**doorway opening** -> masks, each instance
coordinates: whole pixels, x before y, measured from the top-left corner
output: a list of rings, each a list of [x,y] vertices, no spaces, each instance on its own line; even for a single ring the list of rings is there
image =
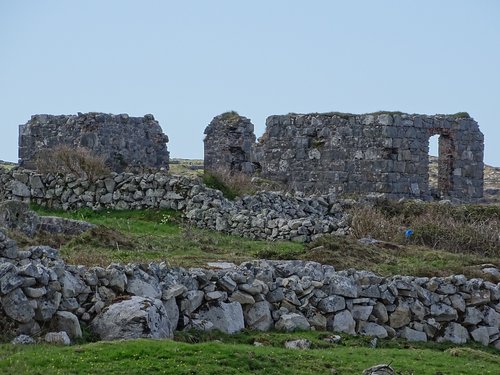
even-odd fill
[[[449,195],[449,193],[452,189],[452,178],[454,158],[454,144],[452,139],[449,134],[434,134],[429,139],[429,151],[428,178],[430,195],[436,198],[443,198]]]

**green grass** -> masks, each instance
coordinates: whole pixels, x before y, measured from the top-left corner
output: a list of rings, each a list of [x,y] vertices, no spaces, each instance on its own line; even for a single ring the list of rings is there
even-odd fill
[[[260,333],[244,332],[232,336],[213,334],[209,337],[193,343],[167,340],[138,340],[94,343],[64,347],[44,345],[24,346],[0,345],[0,373],[13,374],[163,374],[360,374],[363,369],[382,363],[389,363],[401,374],[497,374],[500,367],[500,358],[494,350],[477,347],[467,348],[454,348],[448,345],[426,344],[413,345],[392,340],[380,340],[380,347],[373,349],[368,346],[369,339],[344,337],[340,344],[329,344],[321,339],[330,334],[326,332]],[[284,341],[299,338],[308,338],[312,343],[312,349],[303,351],[284,349]],[[252,344],[256,341],[264,345],[258,348]],[[182,333],[180,339],[184,340],[190,334]]]
[[[87,221],[99,225],[95,229],[76,237],[42,235],[32,239],[19,236],[14,236],[21,246],[32,244],[47,244],[60,249],[63,259],[69,264],[95,265],[106,266],[112,262],[131,263],[167,262],[172,266],[195,267],[204,267],[209,262],[222,260],[237,263],[253,259],[295,259],[310,260],[332,265],[337,269],[355,268],[368,270],[384,276],[397,274],[421,276],[446,276],[452,274],[464,274],[469,277],[484,276],[480,273],[479,264],[490,263],[500,265],[498,258],[463,252],[450,252],[409,243],[395,244],[391,243],[368,246],[359,244],[356,238],[349,236],[325,236],[307,245],[286,241],[277,241],[253,240],[197,228],[190,225],[183,221],[178,212],[166,210],[102,211],[81,210],[74,212],[53,211],[35,207],[38,213],[44,215],[54,215]]]
[[[94,212],[90,210],[82,210],[74,212],[51,211],[36,206],[36,211],[42,215],[52,215],[81,220],[85,220],[98,225],[95,229],[74,238],[52,236],[32,239],[16,238],[21,245],[25,244],[46,243],[59,248],[63,259],[70,264],[97,265],[106,266],[112,262],[129,262],[142,263],[166,261],[173,266],[195,267],[206,266],[207,262],[222,260],[238,263],[255,258],[261,253],[273,250],[279,254],[293,253],[303,249],[303,245],[287,241],[270,242],[262,240],[258,241],[196,228],[182,221],[178,212],[166,210],[110,211]]]

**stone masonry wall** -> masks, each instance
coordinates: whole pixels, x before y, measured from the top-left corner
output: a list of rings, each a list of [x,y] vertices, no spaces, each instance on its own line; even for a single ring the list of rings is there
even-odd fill
[[[257,166],[262,177],[281,181],[293,189],[308,193],[329,192],[352,194],[382,194],[389,198],[411,198],[430,199],[432,195],[466,201],[472,201],[483,196],[483,135],[480,131],[477,123],[466,114],[425,116],[396,113],[380,113],[361,115],[334,113],[292,114],[280,116],[270,116],[266,122],[266,131],[256,144],[244,154],[249,156],[245,161],[238,156],[238,164],[251,163]],[[210,125],[205,140],[205,155],[211,155],[213,145],[217,145],[217,152],[226,155],[224,159],[206,164],[205,168],[210,170],[214,166],[231,169],[235,158],[230,157],[232,150],[225,143],[232,135],[233,128],[216,117]],[[429,152],[429,137],[440,134],[439,147],[439,181],[437,191],[430,191],[428,174]],[[252,141],[253,133],[239,143],[247,144]],[[213,129],[225,129],[227,136]]]
[[[325,233],[345,233],[348,229],[347,218],[339,202],[334,195],[304,197],[274,192],[262,192],[252,196],[247,196],[230,201],[224,197],[220,191],[208,188],[198,180],[177,176],[172,176],[162,172],[140,174],[124,173],[113,173],[109,176],[92,182],[86,179],[80,179],[73,176],[43,176],[33,171],[18,169],[8,171],[0,169],[0,200],[20,200],[58,209],[71,210],[86,207],[96,210],[107,209],[131,209],[162,208],[179,210],[196,226],[247,237],[273,240],[278,239],[290,239],[296,241],[305,242]]]
[[[41,114],[32,116],[29,122],[19,127],[19,162],[22,167],[33,168],[33,160],[41,149],[52,148],[57,145],[64,144],[76,147],[84,147],[105,158],[106,162],[114,171],[133,170],[168,168],[169,156],[166,145],[168,138],[163,132],[158,122],[149,114],[142,117],[131,117],[126,114],[116,115],[92,112],[78,115],[62,115],[58,116]]]
[[[139,338],[171,338],[175,330],[191,329],[218,330],[232,334],[246,328],[264,331],[274,329],[286,331],[316,329],[383,338],[396,336],[412,341],[447,341],[460,344],[472,341],[500,348],[500,284],[478,279],[467,279],[462,275],[440,278],[402,276],[382,277],[366,271],[336,271],[332,266],[302,261],[254,261],[224,269],[194,269],[172,268],[165,263],[144,265],[132,264],[112,264],[105,268],[66,265],[55,250],[46,246],[33,246],[22,250],[0,230],[0,322],[8,334],[38,335],[47,331],[64,332],[63,338],[68,342],[82,336],[81,324],[85,323],[95,335],[104,340]],[[53,334],[48,333],[44,339],[53,339]]]
[[[252,151],[256,138],[254,134],[254,127],[250,120],[233,112],[228,112],[214,118],[204,132],[206,134],[205,145],[204,165],[206,170],[221,172],[230,171],[248,173],[253,173],[255,170],[255,165],[250,161]]]

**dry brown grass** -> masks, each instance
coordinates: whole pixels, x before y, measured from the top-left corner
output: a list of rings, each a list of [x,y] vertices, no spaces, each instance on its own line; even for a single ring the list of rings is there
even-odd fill
[[[372,206],[356,206],[351,211],[351,221],[352,233],[356,238],[369,237],[385,241],[390,241],[402,244],[408,243],[425,246],[432,249],[440,249],[455,253],[469,253],[484,256],[500,256],[500,207],[490,206],[468,205],[457,206],[437,204],[409,202],[400,203],[384,201]],[[410,228],[415,232],[408,240],[404,237],[404,230]]]
[[[72,174],[80,178],[85,178],[93,182],[98,178],[106,175],[110,173],[109,169],[106,165],[103,157],[95,155],[88,149],[80,147],[72,147],[68,145],[59,145],[50,149],[44,149],[38,152],[35,161],[35,165],[39,173],[56,175],[59,174]]]

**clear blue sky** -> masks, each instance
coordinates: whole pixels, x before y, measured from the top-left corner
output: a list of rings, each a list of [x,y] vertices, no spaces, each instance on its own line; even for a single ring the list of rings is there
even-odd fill
[[[431,114],[467,111],[477,120],[486,138],[485,162],[500,167],[500,131],[498,125],[500,111],[500,1],[423,0],[309,1],[277,0],[129,1],[125,0],[45,1],[0,0],[0,160],[17,161],[18,126],[37,113],[60,114],[93,111],[130,114],[137,117],[152,112],[170,138],[168,146],[172,157],[203,158],[203,130],[214,116],[228,110],[235,110],[253,121],[258,137],[264,130],[266,117],[273,114],[336,111],[358,113],[386,110]]]

